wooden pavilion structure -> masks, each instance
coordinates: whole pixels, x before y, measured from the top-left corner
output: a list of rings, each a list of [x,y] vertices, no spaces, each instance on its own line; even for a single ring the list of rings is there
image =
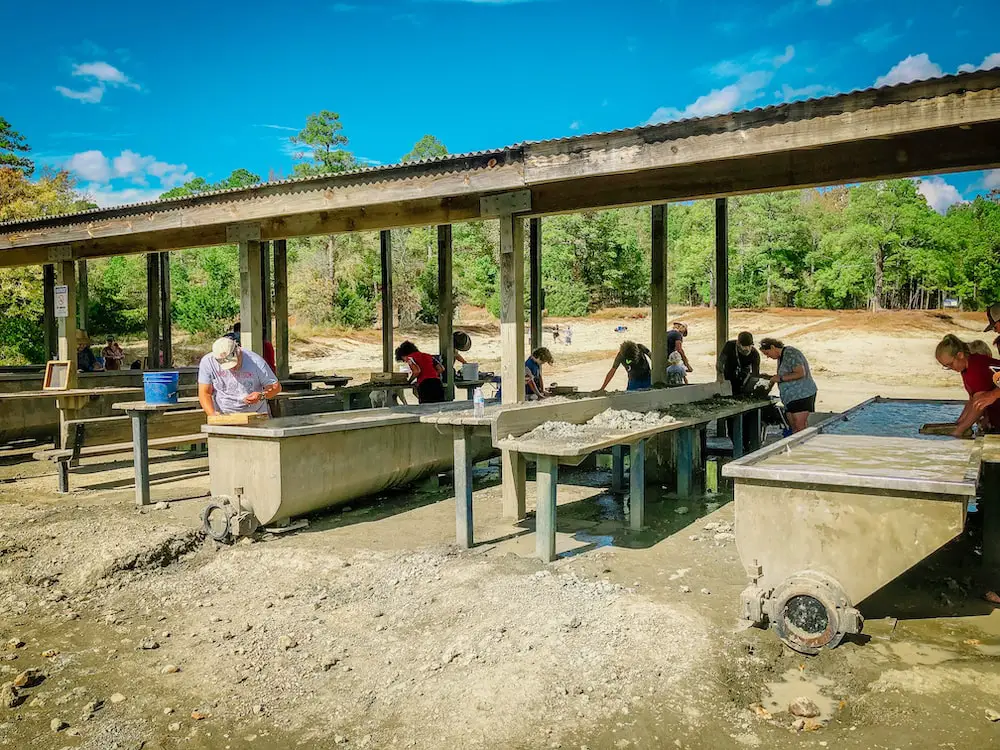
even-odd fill
[[[45,265],[46,297],[55,282],[69,288],[69,310],[75,309],[77,264],[92,258],[148,252],[150,346],[163,334],[165,280],[170,279],[166,252],[233,242],[240,250],[242,344],[260,353],[271,317],[268,253],[273,255],[275,343],[280,377],[288,374],[286,238],[381,229],[383,320],[392,320],[391,228],[438,225],[441,352],[452,366],[452,223],[492,219],[500,223],[501,376],[508,384],[523,379],[525,219],[529,221],[531,344],[538,345],[541,334],[540,216],[628,205],[652,204],[652,354],[657,373],[665,368],[666,298],[666,202],[699,198],[716,198],[716,286],[718,347],[728,339],[728,264],[726,196],[782,189],[1000,167],[1000,68],[728,114],[540,142],[527,142],[499,149],[320,177],[290,180],[187,197],[0,224],[0,266]],[[504,510],[510,515],[524,514],[524,465],[518,454],[504,454]],[[71,315],[58,321],[58,356],[71,359],[76,347],[77,320]],[[392,366],[392,325],[383,325],[383,356],[386,369]],[[523,400],[523,388],[509,387],[502,391],[506,402]]]

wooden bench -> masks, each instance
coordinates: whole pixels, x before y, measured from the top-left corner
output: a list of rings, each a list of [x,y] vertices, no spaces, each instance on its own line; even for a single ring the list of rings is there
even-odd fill
[[[66,420],[65,425],[66,444],[62,447],[33,453],[35,459],[56,463],[58,470],[58,492],[63,493],[69,492],[69,469],[78,465],[81,458],[99,457],[133,452],[134,444],[131,420],[126,416]],[[156,415],[150,418],[148,426],[148,447],[155,449],[173,448],[184,445],[205,443],[206,439],[200,428],[205,422],[205,414],[199,409],[184,409]]]

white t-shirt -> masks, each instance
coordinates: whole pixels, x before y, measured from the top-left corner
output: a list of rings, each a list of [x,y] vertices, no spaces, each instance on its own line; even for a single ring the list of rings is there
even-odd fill
[[[222,414],[233,413],[258,413],[269,414],[267,401],[263,399],[254,404],[248,404],[243,400],[253,392],[263,392],[263,388],[278,381],[263,358],[251,351],[242,348],[242,360],[239,367],[229,370],[223,370],[211,352],[200,360],[198,380],[199,384],[211,385],[214,389],[213,402],[217,411]]]

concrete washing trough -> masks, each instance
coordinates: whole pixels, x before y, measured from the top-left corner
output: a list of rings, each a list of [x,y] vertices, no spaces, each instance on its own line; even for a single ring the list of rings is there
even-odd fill
[[[749,623],[774,628],[781,639],[794,649],[810,655],[839,644],[845,635],[860,632],[864,623],[857,604],[963,532],[969,501],[977,495],[981,448],[976,441],[921,437],[917,431],[923,423],[955,421],[964,403],[949,401],[907,401],[876,398],[832,419],[725,466],[722,474],[734,480],[736,544],[741,559],[752,582],[741,594],[740,617]]]
[[[421,415],[468,408],[468,402],[450,403],[331,413],[274,419],[252,426],[207,426],[211,493],[217,504],[228,502],[232,535],[251,533],[257,526],[275,524],[408,483],[432,473],[451,469],[454,460],[452,431],[419,422]],[[475,461],[485,459],[494,452],[489,438],[476,439],[471,451]]]

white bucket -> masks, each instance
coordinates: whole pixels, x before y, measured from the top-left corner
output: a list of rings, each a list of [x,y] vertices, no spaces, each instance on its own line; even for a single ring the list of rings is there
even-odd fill
[[[479,363],[466,363],[462,365],[461,374],[461,379],[464,381],[475,381],[479,379]]]

